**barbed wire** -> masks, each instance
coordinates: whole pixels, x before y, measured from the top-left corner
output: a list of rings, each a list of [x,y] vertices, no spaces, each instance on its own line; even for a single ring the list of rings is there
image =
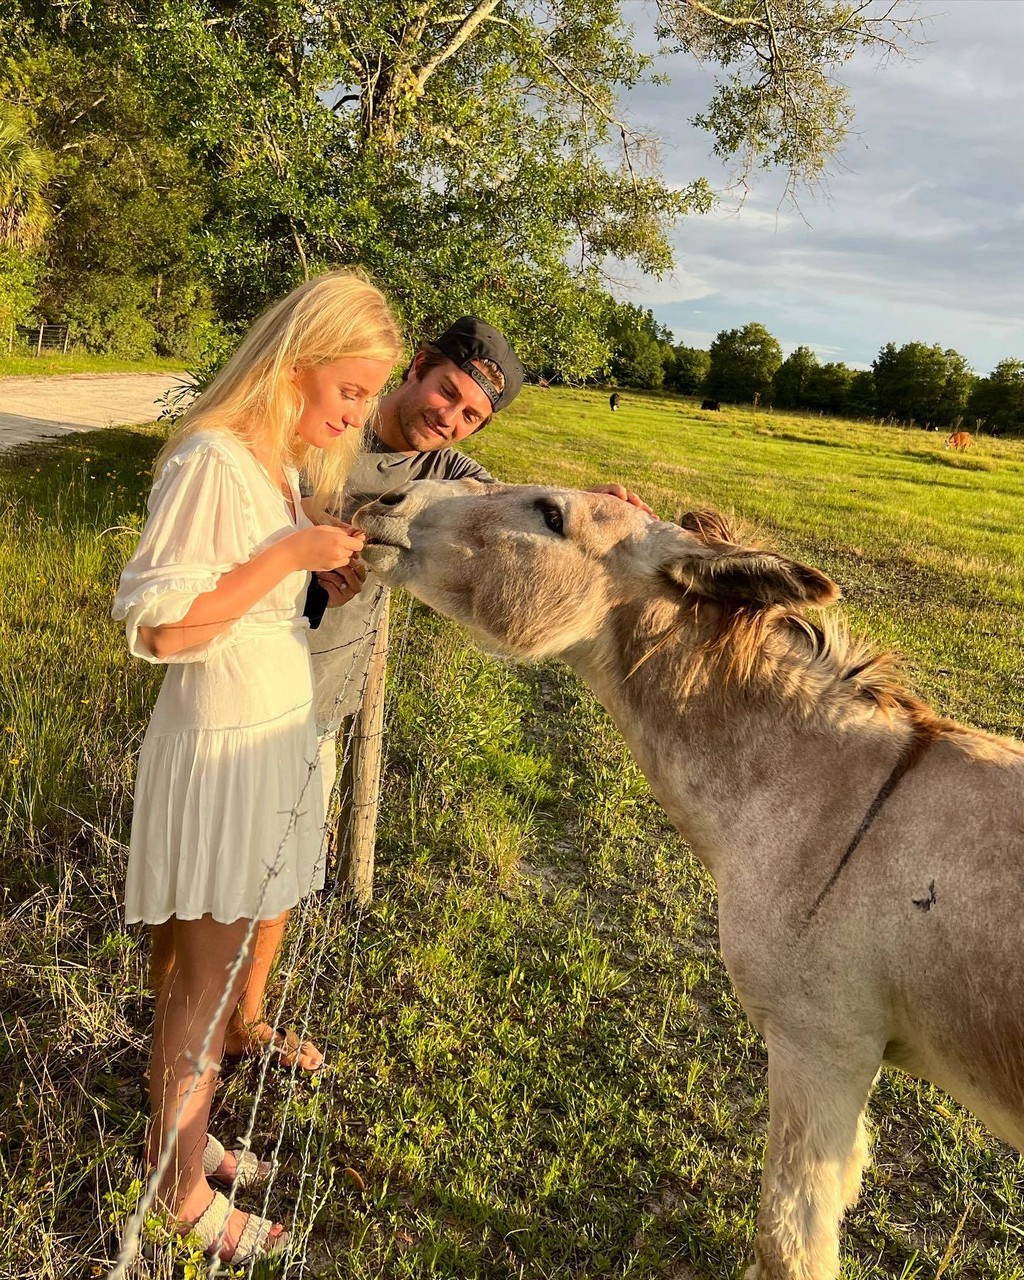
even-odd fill
[[[336,832],[334,877],[330,892],[330,909],[319,913],[320,927],[307,939],[306,935],[317,891],[307,892],[299,902],[287,964],[281,970],[282,985],[271,1027],[280,1023],[303,954],[312,948],[313,969],[299,1027],[299,1046],[294,1053],[261,1213],[267,1215],[289,1115],[302,1073],[300,1048],[308,1028],[314,999],[326,967],[328,925],[334,918],[344,853],[348,849],[356,807],[349,802],[344,833],[338,824],[341,794],[354,748],[356,720],[353,716],[344,740],[320,836],[320,849],[310,880],[315,883],[326,861],[332,830]],[[285,848],[302,812],[301,807],[308,788],[322,763],[323,737],[318,737],[315,758],[306,761],[306,773],[271,864],[266,867],[253,912],[235,958],[226,971],[223,991],[207,1025],[199,1054],[192,1064],[192,1078],[162,1139],[159,1159],[124,1230],[118,1254],[106,1280],[124,1280],[139,1252],[144,1225],[156,1202],[159,1189],[175,1155],[182,1116],[211,1066],[210,1053],[217,1028],[222,1022],[243,967],[249,961],[268,887],[280,869]],[[315,658],[346,649],[358,652],[377,635],[389,603],[389,591],[382,587],[359,636],[315,652]],[[242,1149],[250,1150],[271,1062],[278,1049],[273,1034],[260,1053],[260,1071],[246,1127],[239,1139]],[[343,1017],[347,1009],[355,974],[358,939],[365,907],[355,902],[348,942],[348,971],[342,1008]],[[302,1231],[292,1229],[285,1255],[291,1257],[301,1242],[300,1276],[304,1270],[311,1227],[311,1221]],[[300,1197],[312,1162],[313,1126],[308,1128],[298,1180]],[[346,699],[353,674],[353,662],[336,694],[328,726],[333,726]],[[323,1140],[316,1154],[312,1194],[319,1190],[327,1140]],[[209,1262],[208,1275],[213,1276],[221,1264],[217,1253],[231,1219],[228,1213]],[[411,605],[410,599],[393,676],[404,659]],[[357,706],[362,705],[366,695],[370,663],[364,662]],[[229,1205],[233,1211],[239,1184],[236,1179],[230,1188]],[[269,613],[282,614],[280,609],[251,610],[243,617]],[[331,1072],[330,1099],[333,1104],[335,1079]],[[171,625],[210,627],[213,623]],[[361,769],[366,752],[362,752],[357,767]],[[336,752],[340,730],[331,746]],[[258,1259],[249,1262],[250,1276]],[[354,905],[345,898],[346,911]],[[224,619],[226,625],[240,619]]]

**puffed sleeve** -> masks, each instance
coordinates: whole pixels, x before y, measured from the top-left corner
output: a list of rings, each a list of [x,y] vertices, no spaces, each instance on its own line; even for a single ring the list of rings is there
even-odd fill
[[[181,621],[198,595],[214,590],[222,574],[251,559],[255,541],[245,482],[234,461],[216,444],[196,437],[168,458],[154,484],[148,503],[148,516],[135,552],[122,573],[112,609],[114,620],[124,620],[131,653],[150,662],[160,661],[148,650],[139,634],[140,627],[153,627]],[[237,626],[237,622],[211,640],[187,648],[161,660],[171,662],[203,661],[224,644]]]

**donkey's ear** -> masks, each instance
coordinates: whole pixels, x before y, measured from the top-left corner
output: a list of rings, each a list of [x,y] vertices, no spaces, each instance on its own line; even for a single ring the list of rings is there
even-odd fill
[[[839,589],[835,583],[817,569],[769,552],[727,545],[716,547],[712,545],[695,553],[684,554],[663,565],[663,569],[674,581],[688,591],[712,600],[742,604],[797,606],[831,604],[839,597]]]

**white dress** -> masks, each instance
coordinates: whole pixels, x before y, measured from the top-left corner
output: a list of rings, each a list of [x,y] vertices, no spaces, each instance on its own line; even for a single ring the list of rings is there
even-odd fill
[[[209,912],[219,922],[272,918],[324,884],[324,803],[313,708],[312,670],[303,609],[309,574],[291,573],[239,619],[213,639],[172,654],[139,757],[126,888],[126,922],[161,923],[171,916],[194,920]],[[113,609],[115,619],[125,619],[130,652],[150,662],[157,661],[141,641],[138,628],[181,621],[198,595],[214,588],[221,574],[251,559],[260,550],[310,523],[301,508],[297,472],[286,472],[293,496],[295,520],[282,493],[247,449],[229,433],[210,430],[187,438],[167,459],[150,493],[148,518],[135,553],[122,574]]]

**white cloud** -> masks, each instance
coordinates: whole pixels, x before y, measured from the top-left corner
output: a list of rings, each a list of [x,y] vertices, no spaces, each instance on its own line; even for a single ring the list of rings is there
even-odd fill
[[[868,57],[855,58],[843,71],[857,107],[857,123],[826,201],[801,201],[801,212],[778,206],[783,184],[777,174],[759,178],[741,208],[729,199],[712,215],[687,219],[676,233],[678,271],[661,282],[639,280],[629,299],[649,307],[686,342],[706,341],[720,329],[759,319],[786,345],[808,344],[826,357],[868,363],[884,342],[920,339],[958,348],[984,373],[1005,355],[1024,355],[1024,259],[1018,250],[1024,211],[1024,172],[1018,161],[1024,129],[1024,83],[1018,71],[1024,56],[1024,5],[995,0],[948,0],[945,12],[933,14],[926,36],[930,43],[909,60],[878,69]],[[625,109],[666,138],[662,167],[668,180],[681,186],[703,175],[721,189],[729,182],[726,169],[710,155],[710,137],[686,123],[710,97],[714,70],[678,56],[668,60],[673,85],[647,86],[627,96]],[[634,15],[642,42],[651,40],[650,7],[637,5]]]

